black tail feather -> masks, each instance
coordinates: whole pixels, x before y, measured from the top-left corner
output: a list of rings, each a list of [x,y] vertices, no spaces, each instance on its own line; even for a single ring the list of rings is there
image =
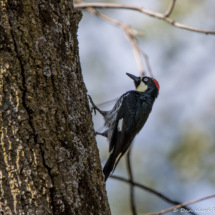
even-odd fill
[[[111,153],[104,167],[103,172],[105,176],[105,182],[107,180],[109,176],[113,169],[115,162],[114,153]]]

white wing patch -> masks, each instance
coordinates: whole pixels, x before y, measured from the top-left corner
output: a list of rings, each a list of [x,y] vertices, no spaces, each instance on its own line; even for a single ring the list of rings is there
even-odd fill
[[[120,153],[117,157],[115,163],[116,164],[122,153]]]
[[[111,154],[112,154],[114,150],[114,146],[110,153]]]
[[[118,130],[121,131],[122,131],[123,119],[122,117],[118,122]]]
[[[148,87],[145,83],[141,81],[139,85],[136,89],[136,91],[143,92],[145,92],[148,88]]]

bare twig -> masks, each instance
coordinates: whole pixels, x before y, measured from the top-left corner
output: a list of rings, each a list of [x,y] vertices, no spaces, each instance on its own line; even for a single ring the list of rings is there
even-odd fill
[[[146,64],[147,70],[151,77],[154,77],[152,72],[151,69],[149,62],[148,56],[138,47],[138,50],[141,55],[142,53],[143,58],[144,57]]]
[[[108,16],[98,11],[97,11],[91,7],[92,8],[87,8],[87,10],[91,13],[96,15],[113,24],[117,25],[122,28],[129,32],[130,34],[135,35],[142,35],[142,32],[136,31],[138,30],[133,29],[129,26],[112,18],[111,18]]]
[[[150,69],[148,74],[152,74],[150,67],[148,67],[149,64],[147,56],[138,46],[136,38],[134,36],[138,35],[142,35],[142,33],[121,22],[110,17],[98,11],[91,7],[88,8],[86,8],[87,11],[93,14],[98,16],[103,19],[111,23],[120,27],[124,32],[126,36],[126,37],[133,47],[134,55],[139,69],[142,76],[146,75],[145,74],[144,68],[141,59],[141,54],[142,54],[146,62],[147,68]]]
[[[134,190],[133,180],[133,176],[132,172],[130,159],[131,147],[130,148],[128,151],[127,156],[127,167],[129,179],[132,183],[130,183],[130,197],[132,212],[133,215],[137,215],[135,203]]]
[[[141,55],[140,57],[141,52],[143,53],[141,49],[138,46],[136,38],[135,38],[128,32],[125,31],[125,33],[127,37],[128,41],[129,40],[133,47],[133,50],[136,61],[141,74],[143,77],[145,74],[145,73],[141,59]],[[144,55],[144,57],[147,62],[148,58],[147,57],[146,59]]]
[[[176,0],[171,0],[170,6],[169,7],[167,11],[166,11],[164,15],[165,17],[169,17],[173,10],[175,5]]]
[[[149,62],[148,56],[141,50],[138,51],[143,55],[143,56],[145,59],[147,70],[149,73],[152,78],[153,76],[153,75]]]
[[[132,43],[132,41],[133,39],[128,36],[128,38],[133,45],[133,51],[136,61],[137,64],[140,72],[143,77],[145,73],[144,70],[143,65],[141,59],[140,53],[139,50],[136,45]]]
[[[156,12],[144,9],[144,8],[131,5],[120,4],[108,3],[83,3],[79,4],[75,4],[74,7],[80,9],[88,8],[89,7],[105,9],[105,8],[122,9],[126,9],[138,11],[147,15],[163,20],[168,23],[176,27],[192,31],[201,33],[210,34],[215,34],[215,31],[210,31],[197,28],[179,23],[161,13]]]
[[[153,194],[154,194],[165,201],[171,204],[177,205],[181,204],[180,202],[176,201],[174,201],[170,199],[162,194],[144,185],[136,182],[134,182],[130,180],[128,180],[122,177],[112,175],[109,177],[115,179],[128,183],[132,184],[131,183],[135,186],[140,188]],[[190,209],[186,207],[182,207],[185,208],[188,212],[189,210],[191,215],[192,213],[193,215],[196,213],[191,212],[191,209]]]
[[[215,195],[210,195],[212,196],[208,196],[200,199],[194,200],[181,204],[178,205],[164,210],[158,212],[152,213],[148,213],[143,215],[158,215],[166,213],[175,210],[173,211],[178,211],[174,209],[182,208],[181,207],[196,203],[197,202],[199,202],[207,199],[214,198],[215,196]]]

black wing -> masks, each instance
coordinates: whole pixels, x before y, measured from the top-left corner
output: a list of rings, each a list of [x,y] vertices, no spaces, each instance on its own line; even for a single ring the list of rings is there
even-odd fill
[[[110,155],[103,170],[106,180],[111,172],[114,171],[114,170],[118,163],[121,157],[125,154],[134,138],[136,134],[134,128],[138,102],[137,98],[139,94],[135,91],[130,91],[124,99],[123,98],[122,104],[117,115],[109,147]],[[119,128],[119,122],[121,122],[121,126]]]

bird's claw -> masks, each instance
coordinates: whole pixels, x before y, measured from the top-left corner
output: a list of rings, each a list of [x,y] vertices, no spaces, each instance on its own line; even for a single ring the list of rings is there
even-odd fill
[[[94,111],[95,116],[96,114],[96,109],[92,107],[91,109],[91,113]]]
[[[92,106],[91,110],[90,108],[91,114],[94,110],[94,114],[96,115],[96,108],[94,102],[93,103],[92,99],[90,95],[88,95],[89,100]]]

